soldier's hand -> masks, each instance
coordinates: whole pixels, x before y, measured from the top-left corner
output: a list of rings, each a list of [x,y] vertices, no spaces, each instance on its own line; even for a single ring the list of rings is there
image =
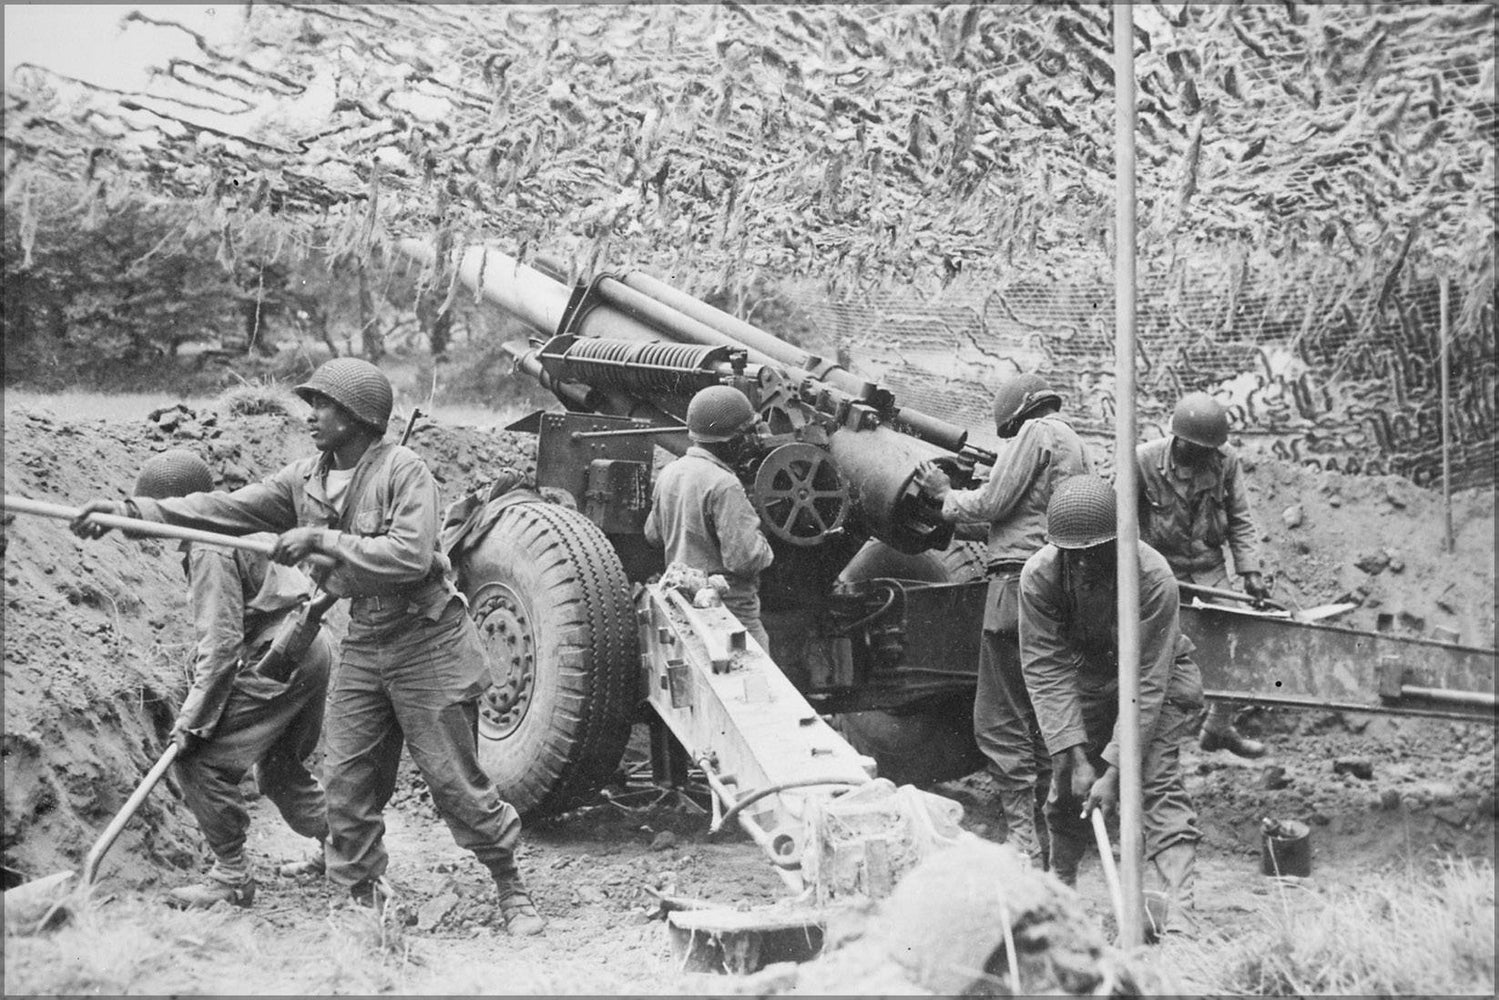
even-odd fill
[[[1250,572],[1242,575],[1245,592],[1250,596],[1259,599],[1269,598],[1270,589],[1266,584],[1262,575],[1258,572]]]
[[[1085,818],[1091,814],[1093,810],[1098,809],[1106,816],[1117,810],[1119,774],[1117,767],[1109,766],[1103,775],[1094,782],[1087,795],[1082,814]]]
[[[70,522],[70,527],[74,534],[87,539],[98,539],[107,533],[111,528],[92,519],[90,515],[98,513],[119,516],[129,516],[129,509],[126,504],[120,501],[96,499],[88,502],[80,510],[80,515]]]
[[[180,724],[172,729],[171,740],[178,748],[178,759],[185,757],[195,749],[202,741]]]
[[[916,471],[916,481],[923,490],[938,499],[942,499],[950,491],[951,485],[950,478],[935,462],[928,460],[919,464]]]
[[[322,529],[304,526],[292,529],[281,534],[276,540],[271,556],[272,561],[285,565],[294,565],[319,552],[322,533]]]
[[[1070,790],[1073,798],[1078,801],[1083,801],[1087,798],[1098,778],[1094,768],[1087,758],[1085,753],[1079,749],[1075,752],[1071,772]]]

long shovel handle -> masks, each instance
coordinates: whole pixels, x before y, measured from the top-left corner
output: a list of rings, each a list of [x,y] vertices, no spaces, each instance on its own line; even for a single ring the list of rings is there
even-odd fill
[[[1122,886],[1109,839],[1102,810],[1096,808],[1089,814],[1104,873],[1121,933],[1125,923],[1124,914],[1124,904]]]
[[[111,528],[117,528],[129,534],[169,538],[254,552],[269,556],[274,548],[274,543],[263,538],[231,535],[101,513],[90,513],[90,520]],[[6,511],[36,515],[70,521],[79,517],[84,512],[80,508],[33,500],[6,494],[2,500]],[[336,560],[321,554],[316,554],[308,558],[308,562],[326,568],[336,567]]]
[[[83,885],[88,886],[94,882],[100,863],[125,826],[165,773],[180,751],[177,743],[173,742],[167,748],[123,806],[113,818],[90,850],[86,858],[82,876]]]

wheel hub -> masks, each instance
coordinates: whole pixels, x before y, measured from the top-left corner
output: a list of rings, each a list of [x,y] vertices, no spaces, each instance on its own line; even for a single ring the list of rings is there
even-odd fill
[[[517,729],[529,709],[535,689],[536,662],[534,633],[525,606],[516,592],[503,583],[488,583],[480,589],[473,602],[475,623],[488,655],[491,683],[479,702],[480,735],[493,740],[505,739]]]

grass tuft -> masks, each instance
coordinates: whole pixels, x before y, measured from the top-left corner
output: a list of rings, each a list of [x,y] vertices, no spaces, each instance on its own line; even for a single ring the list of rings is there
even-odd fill
[[[1495,982],[1495,874],[1491,862],[1462,860],[1444,863],[1434,880],[1416,872],[1335,899],[1313,898],[1309,904],[1285,905],[1267,915],[1263,927],[1254,928],[1210,961],[1217,971],[1212,991],[1257,996],[1352,994],[1379,996],[1410,994],[1493,994]]]
[[[268,415],[287,415],[295,412],[293,405],[294,396],[287,388],[270,379],[256,379],[246,380],[240,377],[240,384],[224,391],[218,398],[218,403],[229,414],[239,416]]]

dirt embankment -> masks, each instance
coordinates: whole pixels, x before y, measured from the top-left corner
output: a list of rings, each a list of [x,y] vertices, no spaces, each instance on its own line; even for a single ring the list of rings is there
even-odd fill
[[[1326,472],[1273,459],[1244,456],[1252,505],[1261,533],[1266,570],[1276,575],[1275,597],[1305,607],[1336,601],[1354,601],[1360,605],[1335,623],[1365,630],[1389,630],[1491,649],[1495,647],[1495,492],[1470,489],[1452,497],[1453,552],[1445,549],[1445,504],[1439,491],[1423,489],[1398,476],[1365,477]]]
[[[116,532],[95,543],[75,538],[62,520],[7,515],[4,527],[4,858],[6,885],[54,870],[72,868],[160,751],[190,677],[193,647],[180,554],[174,541],[124,539]],[[172,407],[149,420],[73,422],[40,408],[9,412],[4,426],[5,493],[70,505],[128,494],[142,461],[172,446],[195,449],[211,464],[219,489],[241,486],[311,451],[301,421],[285,414],[247,415]],[[447,501],[477,486],[501,463],[533,468],[533,445],[528,437],[427,423],[419,424],[410,443],[431,463]],[[174,795],[154,795],[111,853],[111,859],[143,859],[179,866],[196,862],[199,849],[186,812]],[[119,872],[142,880],[151,874],[147,864]]]

